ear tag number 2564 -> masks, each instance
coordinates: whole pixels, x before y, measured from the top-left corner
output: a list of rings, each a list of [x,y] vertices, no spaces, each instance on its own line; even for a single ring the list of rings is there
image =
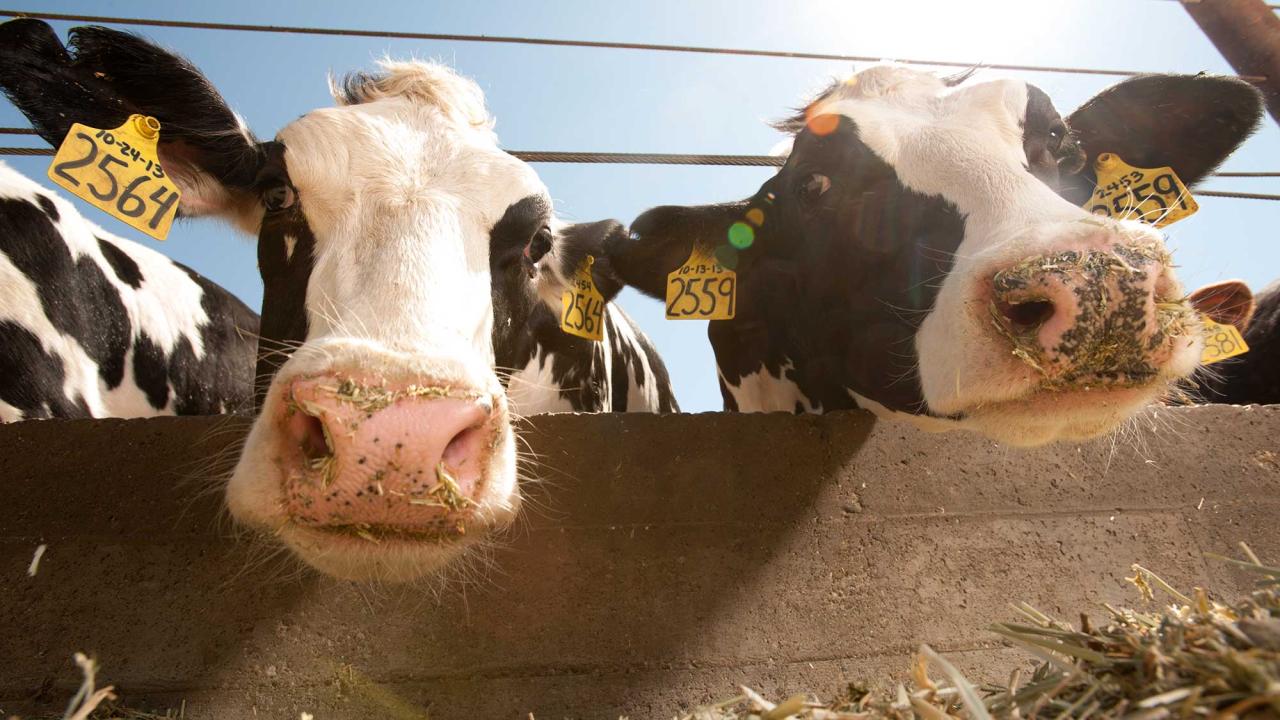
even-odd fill
[[[594,257],[588,254],[570,280],[570,287],[562,293],[562,310],[560,327],[566,333],[592,341],[601,341],[603,337],[603,318],[604,298],[595,285],[591,272]]]
[[[1121,219],[1138,219],[1161,228],[1190,216],[1199,209],[1190,192],[1171,168],[1165,167],[1150,169],[1138,168],[1128,165],[1118,156],[1112,153],[1101,153],[1095,163],[1097,182],[1094,192],[1082,207],[1094,214]]]
[[[666,320],[728,320],[734,318],[736,310],[736,272],[721,265],[708,250],[700,248],[695,244],[690,257],[680,268],[668,274],[666,290]]]
[[[177,210],[180,192],[163,171],[156,152],[161,123],[149,116],[132,115],[119,127],[109,130],[101,130],[77,123],[73,125],[58,150],[48,172],[49,178],[62,187],[118,219],[159,240],[166,238]]]

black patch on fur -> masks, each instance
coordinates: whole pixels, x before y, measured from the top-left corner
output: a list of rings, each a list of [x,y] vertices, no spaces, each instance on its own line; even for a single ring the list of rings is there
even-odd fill
[[[158,410],[164,409],[168,403],[170,391],[168,365],[163,350],[144,333],[140,333],[134,345],[133,366],[135,381],[147,398],[151,406]]]
[[[52,222],[58,222],[60,218],[59,212],[54,202],[46,196],[42,195],[37,195],[37,200],[41,208]]]
[[[26,328],[7,320],[0,320],[0,400],[16,408],[24,419],[53,417],[70,418],[89,417],[90,413],[82,398],[69,400],[62,394],[66,375],[62,360],[45,352],[38,337]]]
[[[144,278],[137,263],[114,244],[103,238],[95,236],[103,255],[120,281],[134,288],[140,288]]]
[[[99,367],[99,374],[109,390],[118,387],[123,380],[125,355],[129,346],[131,330],[126,311],[118,291],[108,280],[99,265],[87,256],[73,257],[61,235],[42,209],[22,200],[0,198],[0,250],[35,285],[46,317],[61,332],[74,338]]]

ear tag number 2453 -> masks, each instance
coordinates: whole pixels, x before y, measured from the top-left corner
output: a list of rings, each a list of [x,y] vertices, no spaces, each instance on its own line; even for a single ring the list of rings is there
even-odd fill
[[[594,257],[588,254],[570,280],[570,287],[562,293],[562,310],[560,327],[566,333],[592,341],[601,341],[603,337],[603,318],[604,298],[595,285],[591,272]]]
[[[1137,168],[1127,164],[1118,156],[1112,153],[1101,153],[1096,160],[1095,165],[1097,180],[1094,192],[1082,207],[1094,214],[1121,219],[1135,218],[1161,228],[1190,216],[1199,209],[1190,192],[1171,168],[1165,167],[1150,169]]]
[[[689,259],[678,269],[668,274],[666,290],[666,320],[728,320],[734,318],[736,310],[736,272],[721,265],[709,251],[695,245]]]
[[[109,130],[101,130],[77,123],[73,125],[58,150],[48,172],[49,178],[72,193],[131,226],[159,240],[165,240],[177,211],[180,192],[163,171],[156,152],[161,123],[149,116],[132,115],[119,127]]]

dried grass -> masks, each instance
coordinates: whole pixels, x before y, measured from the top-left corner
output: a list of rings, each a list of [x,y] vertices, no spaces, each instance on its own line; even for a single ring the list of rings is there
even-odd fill
[[[855,720],[1036,719],[1155,720],[1167,718],[1280,718],[1280,567],[1266,567],[1241,543],[1247,560],[1219,559],[1259,574],[1258,590],[1233,606],[1217,602],[1199,587],[1188,596],[1137,564],[1131,581],[1148,602],[1159,592],[1170,595],[1175,602],[1152,612],[1104,606],[1109,616],[1106,626],[1096,627],[1083,615],[1078,629],[1024,605],[1014,608],[1026,622],[996,624],[991,630],[1041,659],[1024,684],[1017,670],[1005,686],[987,685],[977,694],[967,680],[928,646],[921,646],[909,682],[897,685],[895,694],[886,696],[851,685],[844,696],[826,704],[795,695],[777,706],[744,686],[735,698],[679,716],[683,720]],[[946,679],[937,682],[928,675],[931,667],[939,668]]]

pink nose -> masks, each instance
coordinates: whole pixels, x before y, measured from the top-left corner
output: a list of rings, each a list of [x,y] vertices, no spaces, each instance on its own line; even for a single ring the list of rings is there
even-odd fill
[[[1177,310],[1157,301],[1166,287],[1173,285],[1166,253],[1157,245],[1114,245],[1101,249],[1071,250],[1026,259],[993,275],[991,312],[997,328],[1013,346],[1013,354],[1053,382],[1111,382],[1130,384],[1149,381],[1170,355],[1170,335],[1175,333]]]
[[[304,525],[351,532],[368,539],[394,533],[465,533],[465,521],[482,488],[499,428],[493,416],[493,403],[487,396],[455,388],[366,382],[357,379],[322,376],[293,381],[287,388],[281,425],[286,443],[280,461],[285,480],[286,509],[292,521]]]

